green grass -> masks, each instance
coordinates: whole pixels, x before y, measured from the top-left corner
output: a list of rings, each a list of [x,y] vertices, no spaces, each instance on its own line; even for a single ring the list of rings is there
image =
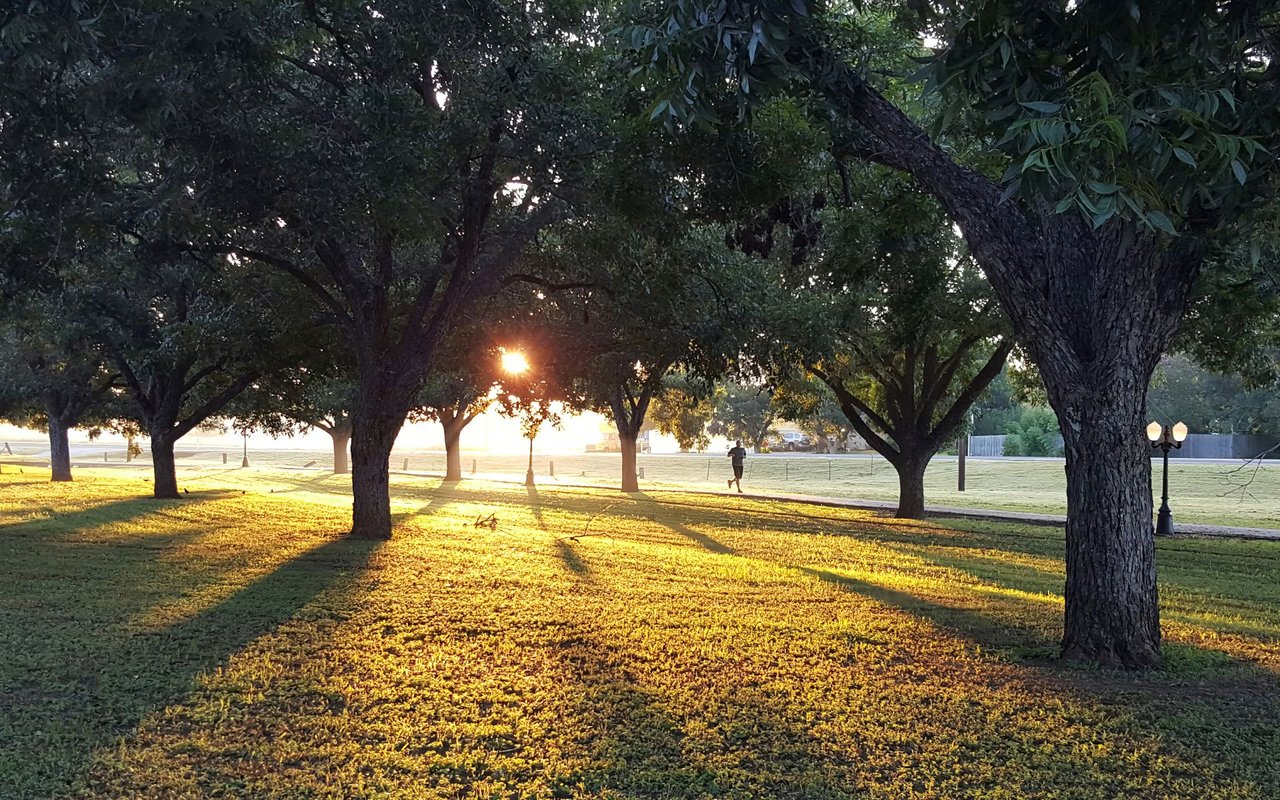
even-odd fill
[[[1061,629],[1062,541],[1055,530],[976,522],[899,522],[862,512],[724,497],[664,494],[662,501],[595,490],[537,490],[478,483],[444,491],[431,482],[401,479],[396,488],[397,537],[386,544],[340,539],[351,501],[339,477],[232,472],[185,481],[193,493],[183,501],[139,500],[146,483],[86,473],[75,485],[51,485],[30,474],[0,479],[0,796],[331,798],[977,798],[1269,798],[1280,796],[1280,542],[1180,539],[1159,543],[1167,669],[1147,675],[1062,666],[1051,658]],[[477,515],[497,515],[497,530],[474,527]]]
[[[1242,469],[1234,465],[1173,460],[1170,469],[1170,489],[1175,521],[1220,525],[1280,529],[1280,461],[1272,461],[1259,468]],[[1063,461],[968,460],[966,492],[956,491],[956,460],[940,457],[932,462],[926,475],[926,502],[930,505],[1066,514]],[[897,473],[880,457],[773,456],[748,458],[744,486],[748,491],[897,502]],[[724,489],[729,462],[722,454],[642,455],[638,464],[646,471],[641,485],[651,488]],[[534,468],[541,481],[551,484],[583,483],[616,487],[621,467],[618,454],[537,456]],[[255,469],[287,473],[315,461],[317,475],[332,462],[329,452],[299,450],[262,450],[249,452]],[[464,470],[470,473],[473,457],[480,476],[523,480],[526,464],[525,457],[463,453]],[[180,453],[179,476],[225,475],[239,467],[239,453],[229,453],[229,466],[221,463],[222,450]],[[444,473],[444,453],[404,450],[392,455],[392,469],[403,469],[407,460],[409,471]],[[149,473],[148,461],[124,468],[122,452],[110,452],[119,469],[141,476]],[[28,442],[14,445],[18,454],[40,454],[41,443]]]

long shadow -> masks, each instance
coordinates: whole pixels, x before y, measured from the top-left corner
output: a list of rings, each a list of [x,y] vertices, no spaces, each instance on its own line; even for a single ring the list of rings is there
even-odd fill
[[[646,514],[645,518],[695,542],[708,551],[724,555],[737,555],[737,551],[713,538],[690,528],[682,522],[668,519],[656,509],[664,509],[670,511],[671,507],[642,492],[636,492],[631,496],[650,501],[655,512]]]
[[[380,543],[344,538],[330,541],[290,559],[221,602],[169,628],[132,634],[98,618],[51,622],[53,630],[22,637],[20,654],[12,664],[0,661],[0,700],[6,710],[0,725],[0,797],[47,796],[72,788],[96,751],[130,734],[148,714],[187,695],[199,675],[222,665],[238,651],[291,618],[331,588],[349,591]],[[106,593],[117,589],[113,581],[93,588]],[[124,576],[140,565],[131,562],[118,571]]]
[[[426,504],[412,511],[397,512],[392,514],[393,524],[398,524],[417,517],[431,515],[457,501],[459,494],[456,484],[442,483],[439,487],[433,490]]]
[[[960,608],[934,603],[912,594],[824,570],[808,567],[798,567],[799,571],[850,592],[868,597],[884,604],[926,619],[938,627],[977,643],[989,646],[1033,645],[1040,648],[1052,646],[1056,643],[1039,630],[1004,619],[995,619]]]
[[[567,569],[579,577],[586,579],[592,579],[592,571],[590,567],[568,542],[562,539],[557,539],[555,543],[557,554]]]
[[[548,530],[542,510],[543,502],[535,486],[529,484],[526,488],[531,510],[539,527],[544,531]]]
[[[1275,673],[1217,651],[1184,644],[1165,644],[1165,657],[1170,662],[1209,663],[1219,676],[1190,681],[1178,675],[1159,671],[1150,673],[1087,669],[1056,661],[1058,642],[1037,629],[1005,617],[996,618],[927,600],[915,595],[824,570],[807,567],[795,567],[803,573],[929,621],[945,632],[987,647],[1024,649],[1028,644],[1036,648],[1033,658],[1015,658],[1020,667],[1030,669],[1037,684],[1048,692],[1092,702],[1144,705],[1154,731],[1188,754],[1216,753],[1217,763],[1229,763],[1249,774],[1248,779],[1271,788],[1257,796],[1280,796],[1280,768],[1267,754],[1280,747],[1280,728],[1273,724],[1280,715],[1280,679]]]
[[[767,797],[829,800],[858,796],[854,786],[831,768],[829,748],[801,724],[787,720],[781,710],[756,693],[723,688],[705,708],[668,706],[655,691],[642,686],[634,676],[624,653],[577,625],[554,647],[573,683],[574,717],[586,727],[591,761],[562,779],[565,787],[584,787],[594,794],[658,800],[716,797]],[[702,729],[704,738],[692,749],[675,711],[686,724]],[[659,682],[650,664],[641,663],[634,666]]]
[[[135,498],[104,503],[69,512],[62,512],[51,506],[44,506],[44,515],[21,518],[11,522],[0,523],[0,531],[6,535],[12,534],[14,529],[25,529],[18,535],[29,536],[73,533],[82,529],[130,521],[169,508],[181,507],[183,500],[156,500],[148,498]]]

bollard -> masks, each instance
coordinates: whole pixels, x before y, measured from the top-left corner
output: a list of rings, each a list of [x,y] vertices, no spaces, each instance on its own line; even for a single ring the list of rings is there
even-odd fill
[[[645,479],[645,472],[644,467],[638,467],[638,479]]]
[[[554,461],[549,461],[549,477],[555,477]]]
[[[224,465],[228,463],[228,456],[226,452],[222,453],[222,462]]]
[[[409,465],[409,459],[405,458],[403,462],[403,470],[401,471],[408,471]]]
[[[474,475],[477,474],[477,460],[473,457],[471,473]]]
[[[829,483],[832,479],[832,461],[830,458],[828,461],[828,477]]]
[[[707,466],[707,471],[706,482],[710,482],[711,461],[708,459]]]
[[[108,462],[109,460],[109,454],[105,452],[104,453],[104,462]]]

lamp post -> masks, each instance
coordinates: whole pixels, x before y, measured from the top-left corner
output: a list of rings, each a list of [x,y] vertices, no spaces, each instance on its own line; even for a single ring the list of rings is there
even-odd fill
[[[1172,535],[1174,531],[1172,516],[1168,501],[1168,472],[1169,450],[1181,447],[1188,434],[1188,427],[1181,421],[1172,426],[1163,426],[1154,420],[1146,427],[1146,434],[1153,447],[1161,449],[1163,456],[1162,497],[1155,532],[1159,536]]]
[[[533,457],[534,439],[536,435],[536,431],[531,431],[529,438],[529,454],[528,465],[526,475],[525,485],[531,487],[535,485],[533,466]]]
[[[241,467],[246,468],[250,466],[247,456],[247,442],[249,434],[249,430],[243,430],[242,433],[243,446],[242,463]]]

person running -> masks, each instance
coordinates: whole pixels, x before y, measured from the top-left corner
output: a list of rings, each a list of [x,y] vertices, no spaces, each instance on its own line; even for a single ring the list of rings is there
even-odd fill
[[[738,493],[743,493],[741,487],[741,479],[743,474],[744,462],[747,452],[742,446],[741,440],[737,440],[734,447],[728,451],[728,456],[731,460],[734,477],[728,480],[728,487],[732,488],[736,482]]]

